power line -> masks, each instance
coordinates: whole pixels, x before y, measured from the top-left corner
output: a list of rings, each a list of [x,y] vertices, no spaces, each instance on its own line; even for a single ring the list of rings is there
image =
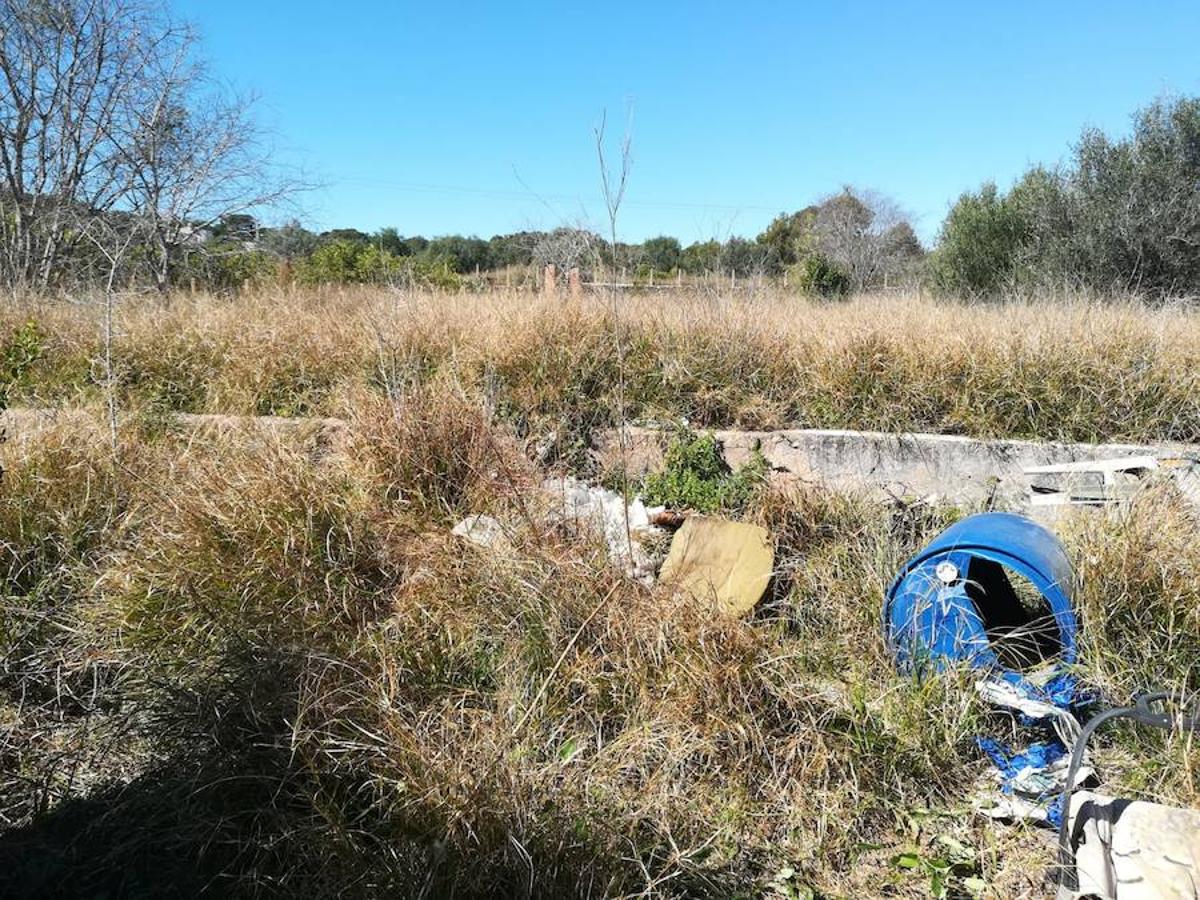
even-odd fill
[[[558,194],[511,190],[478,188],[474,187],[388,180],[366,176],[347,175],[336,177],[334,181],[391,188],[395,190],[425,193],[489,197],[498,199],[549,200],[564,203],[601,204],[604,200],[598,196],[589,197],[582,195]],[[627,200],[625,206],[655,209],[712,210],[727,212],[754,211],[759,212],[779,212],[782,208],[743,204],[699,203],[672,201],[647,201]]]

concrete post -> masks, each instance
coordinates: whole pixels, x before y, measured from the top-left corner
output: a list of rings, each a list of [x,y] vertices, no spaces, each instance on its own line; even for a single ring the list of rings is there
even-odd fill
[[[580,271],[578,267],[572,267],[568,273],[568,286],[570,298],[577,299],[582,296],[582,284]]]
[[[546,295],[554,298],[557,294],[557,271],[554,264],[547,264],[544,269],[543,290]]]

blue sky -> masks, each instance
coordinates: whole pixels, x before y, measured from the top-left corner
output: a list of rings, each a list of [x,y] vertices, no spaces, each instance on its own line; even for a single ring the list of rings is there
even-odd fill
[[[1200,4],[1193,2],[813,3],[434,3],[288,0],[174,0],[175,11],[199,25],[213,71],[230,84],[261,95],[259,118],[275,132],[280,160],[302,166],[324,186],[303,200],[309,224],[319,228],[396,226],[402,234],[480,234],[604,222],[592,129],[607,108],[613,153],[631,106],[634,163],[618,231],[628,241],[665,233],[692,240],[756,234],[779,211],[792,211],[849,183],[885,192],[911,215],[921,236],[931,240],[952,199],[988,178],[1006,185],[1030,163],[1059,161],[1085,124],[1122,132],[1133,109],[1164,93],[1200,93]]]

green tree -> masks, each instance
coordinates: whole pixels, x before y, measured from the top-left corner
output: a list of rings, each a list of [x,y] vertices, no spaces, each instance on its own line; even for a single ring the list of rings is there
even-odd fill
[[[822,253],[809,253],[796,267],[797,275],[796,279],[798,287],[806,293],[826,298],[843,296],[850,292],[852,286],[850,276]]]
[[[489,244],[477,237],[466,237],[459,235],[449,235],[436,238],[429,242],[423,253],[431,257],[448,260],[453,271],[462,274],[471,273],[477,269],[484,270],[492,268]]]
[[[270,254],[289,261],[294,261],[307,256],[315,250],[319,242],[317,235],[306,229],[296,220],[292,220],[277,228],[268,228],[260,230],[259,243],[261,249]]]
[[[746,276],[762,273],[765,267],[766,255],[766,249],[755,242],[738,237],[733,237],[721,248],[719,264],[720,270],[725,273],[733,272],[740,276]]]
[[[719,270],[720,265],[721,245],[716,239],[702,242],[695,242],[691,244],[682,251],[680,264],[682,269],[689,274],[700,275]]]
[[[680,243],[676,238],[665,236],[659,236],[646,240],[641,246],[641,267],[652,272],[666,274],[674,272],[679,267],[682,255],[682,249]]]
[[[354,283],[362,280],[360,276],[362,269],[360,261],[365,249],[371,245],[348,239],[338,239],[321,244],[303,263],[298,272],[301,281],[312,284],[341,283]]]
[[[404,238],[399,234],[397,229],[389,226],[381,228],[371,236],[371,243],[379,248],[399,257],[410,255],[410,249]]]
[[[997,191],[995,184],[987,183],[977,192],[965,192],[954,204],[942,226],[937,247],[933,258],[931,273],[935,287],[942,293],[966,296],[992,295],[1011,285],[1019,251],[1027,233],[1027,226],[1020,210]]]
[[[796,264],[801,258],[814,249],[815,243],[814,226],[818,209],[813,205],[792,213],[782,213],[774,218],[764,231],[755,240],[767,250],[770,267],[773,271],[781,271]]]

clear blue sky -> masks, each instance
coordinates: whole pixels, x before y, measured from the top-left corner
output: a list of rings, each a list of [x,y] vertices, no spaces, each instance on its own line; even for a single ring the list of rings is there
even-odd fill
[[[1200,93],[1200,2],[977,2],[875,3],[796,2],[420,3],[379,0],[175,0],[175,11],[199,25],[213,69],[226,81],[261,95],[260,116],[282,143],[281,159],[302,165],[325,185],[305,200],[310,225],[322,228],[395,226],[404,234],[480,234],[604,221],[591,129],[607,107],[611,132],[621,132],[627,104],[632,104],[634,164],[619,236],[630,241],[665,232],[689,240],[756,234],[776,212],[795,210],[847,183],[872,188],[895,197],[928,241],[956,195],[988,178],[1006,185],[1030,163],[1059,161],[1085,124],[1121,132],[1134,109],[1162,93]]]

